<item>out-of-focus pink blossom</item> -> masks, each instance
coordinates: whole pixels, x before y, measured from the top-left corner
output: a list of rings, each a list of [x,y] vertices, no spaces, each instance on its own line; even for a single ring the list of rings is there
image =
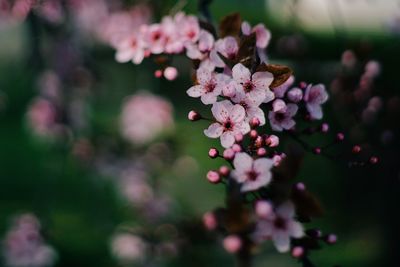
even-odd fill
[[[285,112],[276,112],[270,111],[268,115],[268,116],[272,130],[278,131],[289,130],[294,127],[296,123],[293,118],[296,114],[299,107],[295,104],[287,104],[287,107]]]
[[[242,247],[242,243],[241,238],[235,235],[229,235],[231,236],[227,236],[223,241],[223,245],[226,251],[233,254],[233,253],[237,253],[241,248]]]
[[[276,248],[280,252],[285,252],[289,251],[290,247],[290,237],[298,238],[302,237],[304,234],[302,225],[294,219],[295,214],[293,204],[290,202],[286,202],[277,208],[275,213],[271,215],[266,218],[260,218],[256,228],[256,231],[254,235],[255,239],[258,241],[266,239],[272,239]]]
[[[159,135],[174,128],[173,109],[171,105],[167,100],[149,93],[138,93],[127,98],[124,102],[120,119],[122,135],[133,144],[140,145],[147,143],[155,139]]]
[[[127,233],[119,233],[114,236],[111,242],[111,249],[115,257],[119,260],[126,263],[143,262],[145,259],[148,248],[148,244],[139,236]]]
[[[256,190],[263,186],[268,185],[271,180],[271,171],[270,171],[273,166],[273,161],[267,158],[261,158],[254,160],[251,156],[246,153],[236,153],[233,163],[235,168],[232,172],[232,176],[238,183],[242,184],[241,191],[244,192]]]
[[[28,109],[27,115],[28,123],[31,128],[34,132],[40,136],[48,136],[53,134],[55,129],[56,124],[56,120],[57,114],[56,109],[53,104],[49,101],[43,98],[37,97],[39,98],[34,99],[30,105]]]
[[[323,115],[321,105],[327,101],[329,97],[324,85],[322,84],[318,84],[316,85],[308,85],[308,86],[305,91],[304,98],[308,112],[309,112],[312,119],[322,119]]]
[[[45,243],[40,233],[40,224],[37,218],[31,214],[24,214],[17,217],[11,228],[6,235],[4,242],[3,254],[6,265],[12,267],[44,267],[53,265],[57,257],[55,250],[50,246]]]

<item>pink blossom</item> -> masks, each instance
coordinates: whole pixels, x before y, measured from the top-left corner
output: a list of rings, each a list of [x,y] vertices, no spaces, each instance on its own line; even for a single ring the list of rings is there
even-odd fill
[[[272,129],[276,131],[288,130],[294,127],[295,123],[296,124],[293,118],[296,114],[299,107],[295,104],[287,104],[286,107],[287,107],[285,111],[283,112],[276,112],[270,111],[268,115],[268,116],[270,123]]]
[[[30,214],[23,214],[16,218],[16,220],[14,224],[8,232],[3,243],[3,253],[6,266],[15,267],[28,266],[41,267],[53,265],[57,257],[55,250],[50,246],[45,243],[40,233],[40,223],[34,215]]]
[[[253,119],[257,119],[259,123],[259,125],[264,125],[265,123],[265,115],[263,111],[259,106],[262,102],[261,98],[256,99],[252,99],[249,95],[242,92],[237,92],[233,98],[232,96],[232,101],[235,103],[240,104],[245,109],[246,113],[246,121],[250,122]]]
[[[124,63],[130,61],[131,61],[135,64],[139,64],[143,61],[145,54],[145,44],[142,39],[142,37],[140,33],[134,33],[136,34],[132,34],[124,39],[119,43],[115,46],[117,51],[115,57],[117,62]]]
[[[204,214],[202,218],[203,219],[203,223],[207,230],[215,230],[218,225],[217,219],[216,218],[213,212],[208,212]]]
[[[227,252],[232,253],[237,253],[240,249],[242,245],[242,241],[241,240],[238,236],[234,235],[229,235],[231,236],[227,236],[223,241],[223,246]]]
[[[162,98],[151,94],[142,92],[127,98],[124,102],[120,119],[122,135],[133,144],[140,145],[147,143],[155,139],[161,133],[171,130],[174,126],[174,122],[172,114],[173,110],[172,106],[169,102]]]
[[[187,16],[183,13],[181,12],[176,14],[174,20],[175,18],[176,28],[177,28],[183,42],[190,42],[194,43],[199,40],[201,30],[200,27],[198,20],[195,16]]]
[[[287,94],[288,99],[293,102],[296,103],[300,102],[302,100],[303,96],[303,91],[299,88],[291,88]]]
[[[217,100],[217,98],[221,93],[225,85],[228,78],[225,74],[216,74],[216,73],[204,68],[197,69],[197,79],[199,84],[193,86],[187,90],[187,94],[192,97],[201,97],[202,102],[207,105],[215,103]]]
[[[246,94],[246,96],[256,102],[260,102],[264,101],[266,102],[272,100],[274,96],[269,87],[273,80],[273,75],[268,72],[258,72],[251,74],[250,70],[240,63],[238,63],[233,67],[232,72],[233,79],[236,83],[237,92]]]
[[[234,144],[235,140],[235,135],[240,133],[243,134],[249,133],[250,129],[249,123],[245,122],[245,111],[243,107],[237,104],[233,105],[230,101],[226,100],[224,101],[215,103],[211,110],[216,122],[210,125],[208,129],[204,130],[205,135],[211,138],[221,138],[221,145],[225,148],[229,148]]]
[[[241,27],[243,35],[250,35],[251,33],[255,33],[256,35],[256,45],[258,48],[265,49],[268,45],[271,38],[271,34],[269,30],[267,29],[266,28],[264,24],[258,24],[251,29],[251,27],[249,23],[245,21],[246,22],[243,22]]]
[[[271,169],[273,166],[273,160],[266,158],[261,158],[254,160],[251,156],[246,153],[236,153],[233,163],[235,169],[232,172],[232,176],[238,183],[242,184],[241,191],[244,192],[256,190],[260,188],[269,184],[271,180]]]
[[[286,202],[277,208],[275,213],[265,218],[260,218],[256,228],[255,235],[254,235],[256,240],[271,239],[279,252],[285,252],[289,251],[290,247],[290,238],[301,238],[304,234],[302,225],[294,219],[295,214],[293,204],[290,202]]]
[[[50,135],[54,132],[56,124],[56,120],[57,114],[55,106],[49,101],[43,98],[36,98],[30,105],[28,110],[27,117],[30,127],[34,130],[36,134],[43,136]]]
[[[219,52],[223,56],[228,59],[233,60],[236,58],[239,48],[238,44],[235,38],[231,36],[229,36],[222,39],[219,39],[215,44],[215,48],[211,51],[210,56],[211,59],[217,67],[224,67],[225,65],[224,61],[222,60],[218,54]]]
[[[167,40],[167,36],[161,24],[152,24],[146,27],[144,31],[144,39],[147,46],[147,47],[152,54],[159,54],[163,53],[165,49],[165,45]]]
[[[113,253],[116,258],[124,262],[142,262],[145,258],[148,247],[147,243],[140,237],[132,234],[126,233],[119,233],[112,238],[111,247]]]
[[[306,88],[304,96],[304,101],[306,102],[306,106],[308,111],[309,112],[312,119],[322,119],[323,115],[321,105],[327,101],[328,99],[328,94],[323,84],[318,84],[316,85],[310,85]]]
[[[178,75],[178,70],[174,67],[168,66],[170,67],[165,68],[164,72],[164,76],[166,79],[171,81],[176,79]]]
[[[202,60],[206,59],[213,48],[214,46],[214,42],[215,40],[212,34],[211,35],[208,31],[202,30],[201,29],[199,36],[199,38],[198,43],[195,44],[190,42],[186,42],[185,45],[187,51],[186,53],[189,58]]]

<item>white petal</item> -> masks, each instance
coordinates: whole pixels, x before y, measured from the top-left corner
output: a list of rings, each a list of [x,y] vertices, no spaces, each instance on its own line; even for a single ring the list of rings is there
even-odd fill
[[[115,58],[117,62],[121,63],[125,63],[129,61],[133,58],[134,53],[132,49],[126,49],[122,50],[118,50],[116,54],[115,53]]]
[[[203,68],[199,68],[196,73],[197,79],[200,85],[205,85],[211,80],[212,76],[211,71],[209,69]]]
[[[252,75],[252,81],[256,88],[261,89],[267,90],[271,84],[274,78],[271,72],[257,72]]]
[[[291,236],[295,238],[301,238],[304,234],[303,227],[300,223],[295,221],[291,221],[288,226],[290,235]]]
[[[278,251],[282,253],[287,252],[289,251],[290,247],[290,239],[288,233],[282,231],[278,231],[272,234],[274,235],[272,237],[274,244]]]
[[[265,96],[266,94],[266,96],[263,102],[266,103],[267,103],[273,100],[274,98],[275,100],[275,96],[274,92],[270,91],[272,90],[267,89],[266,92]]]
[[[187,90],[187,94],[191,97],[199,97],[204,94],[205,91],[203,86],[201,85],[197,85],[193,86]]]
[[[201,96],[201,101],[206,105],[212,104],[216,102],[217,100],[217,95],[213,93],[206,93]]]
[[[240,105],[237,104],[232,107],[234,108],[232,108],[229,116],[232,121],[236,123],[239,123],[243,121],[245,117],[246,113],[244,108]]]
[[[235,156],[233,163],[235,169],[243,171],[248,171],[252,169],[253,161],[252,157],[246,153],[242,152],[238,152],[240,153],[236,153]]]
[[[270,176],[270,171],[273,166],[274,161],[270,159],[266,158],[261,158],[254,161],[254,170],[259,173],[262,174],[269,174]]]
[[[280,205],[277,209],[276,213],[283,218],[287,219],[291,219],[294,217],[295,213],[295,211],[293,203],[289,201],[286,202]]]
[[[207,128],[209,129],[204,130],[204,134],[208,137],[212,138],[216,138],[220,137],[223,132],[223,127],[218,123],[213,123]]]
[[[230,148],[234,144],[235,140],[233,132],[229,131],[225,131],[221,136],[221,145],[225,148]]]
[[[248,122],[243,121],[239,123],[236,123],[234,127],[235,133],[242,133],[244,135],[248,133],[249,131],[250,133],[250,126]]]
[[[229,111],[227,107],[230,107],[228,103],[225,102],[227,102],[231,103],[228,101],[221,101],[223,102],[219,102],[215,103],[211,109],[213,115],[216,120],[222,123],[226,121],[229,117]]]
[[[239,63],[233,67],[232,72],[233,79],[238,83],[244,83],[250,80],[251,76],[250,70],[246,68],[243,64]]]
[[[251,107],[246,110],[248,120],[251,120],[253,118],[257,118],[260,122],[260,126],[265,125],[265,120],[266,122],[265,115],[262,109],[257,107]]]
[[[320,105],[318,104],[308,104],[306,105],[308,112],[309,110],[310,115],[312,119],[322,119],[323,115],[322,109]]]

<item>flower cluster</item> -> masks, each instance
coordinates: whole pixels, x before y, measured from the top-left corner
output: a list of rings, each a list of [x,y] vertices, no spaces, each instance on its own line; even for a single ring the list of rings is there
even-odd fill
[[[17,217],[15,221],[5,238],[4,243],[4,248],[3,253],[6,266],[15,267],[40,267],[51,266],[54,264],[57,255],[53,248],[45,243],[40,233],[41,224],[33,214],[24,214]]]
[[[319,237],[306,236],[302,226],[299,221],[300,217],[308,218],[320,212],[319,206],[313,202],[313,198],[302,184],[287,194],[301,197],[274,197],[277,184],[281,183],[282,170],[292,169],[287,165],[286,154],[276,150],[281,138],[271,132],[295,131],[297,117],[307,121],[320,120],[323,116],[321,105],[328,101],[328,95],[323,84],[312,85],[302,82],[295,87],[291,69],[285,66],[269,64],[265,51],[270,39],[270,33],[263,24],[252,27],[237,14],[224,17],[219,28],[220,39],[212,25],[200,21],[194,17],[179,13],[174,16],[167,16],[159,23],[148,25],[142,25],[137,33],[129,36],[117,46],[116,60],[120,62],[131,61],[137,65],[147,56],[165,54],[184,54],[194,62],[196,67],[195,84],[187,90],[187,94],[191,97],[200,99],[203,104],[211,107],[212,118],[208,118],[193,109],[188,116],[190,121],[207,120],[212,122],[203,133],[210,138],[219,139],[224,150],[221,154],[217,148],[211,148],[208,155],[212,158],[222,157],[231,165],[232,169],[226,166],[207,172],[207,179],[213,184],[226,183],[228,190],[228,207],[218,212],[209,212],[204,215],[204,224],[208,230],[222,229],[228,234],[223,243],[227,251],[243,256],[250,251],[253,245],[265,240],[272,240],[280,253],[291,250],[295,257],[306,259],[308,250],[314,248],[308,246],[309,241],[318,242]],[[253,212],[256,216],[250,216],[244,200],[249,196],[253,196],[254,207]],[[311,203],[313,214],[302,213],[298,201]],[[162,73],[156,73],[156,77],[161,77]]]

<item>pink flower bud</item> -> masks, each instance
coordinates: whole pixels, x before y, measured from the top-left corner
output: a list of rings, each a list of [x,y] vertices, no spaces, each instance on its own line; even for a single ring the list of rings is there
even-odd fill
[[[255,128],[259,126],[260,124],[260,122],[258,118],[255,117],[251,119],[250,122],[250,126],[253,128]]]
[[[277,99],[273,102],[272,106],[274,114],[275,113],[285,113],[287,109],[286,103],[282,100],[281,99]]]
[[[322,150],[321,148],[317,147],[313,149],[313,153],[317,155],[321,154]]]
[[[337,236],[334,234],[331,234],[327,235],[325,241],[327,242],[325,243],[331,244],[335,244],[337,241]]]
[[[201,119],[201,115],[197,112],[193,110],[189,112],[188,115],[188,119],[191,121],[197,121]]]
[[[223,153],[223,157],[227,160],[231,160],[233,159],[235,155],[235,151],[233,149],[229,148],[227,149],[225,149]]]
[[[238,143],[242,142],[244,137],[243,134],[239,133],[234,136],[235,138],[235,142]]]
[[[299,86],[302,90],[303,89],[307,88],[307,83],[303,81],[301,82],[300,82]]]
[[[300,102],[302,100],[303,96],[303,91],[299,88],[292,88],[287,94],[288,99],[293,102],[296,103]]]
[[[256,130],[251,130],[249,134],[252,139],[256,139],[258,136],[258,134]]]
[[[241,249],[242,243],[241,239],[238,236],[234,235],[228,235],[223,241],[223,246],[227,252],[232,253],[236,253]]]
[[[164,76],[166,79],[171,81],[176,79],[178,75],[178,72],[176,68],[174,67],[168,67],[166,68],[165,68],[164,72]]]
[[[267,150],[265,148],[261,147],[262,148],[258,148],[257,151],[257,155],[261,157],[265,156],[267,154]]]
[[[208,154],[210,158],[214,158],[218,157],[219,153],[219,151],[215,148],[210,148],[209,152],[208,153]]]
[[[161,78],[163,73],[162,70],[157,70],[154,72],[154,76],[157,78]]]
[[[221,178],[218,172],[214,171],[209,171],[207,174],[207,179],[210,183],[214,183],[215,184],[220,182],[221,180]]]
[[[232,148],[234,151],[234,152],[238,153],[236,152],[241,152],[242,150],[241,146],[237,144],[234,144],[232,147]]]
[[[256,141],[255,139],[254,145],[259,148],[259,147],[263,146],[263,141],[264,141],[262,137],[261,136],[257,136]]]
[[[368,77],[373,78],[374,78],[380,74],[381,67],[379,62],[372,60],[368,62],[365,67],[365,73]]]
[[[378,157],[373,156],[373,157],[370,158],[369,161],[371,164],[377,164],[379,161]]]
[[[292,251],[292,256],[295,258],[300,258],[304,255],[304,251],[303,247],[297,246],[293,248]]]
[[[284,157],[281,155],[274,155],[272,159],[274,163],[275,168],[276,167],[279,166],[281,162]]]
[[[322,131],[320,132],[327,133],[329,130],[329,124],[325,123],[324,122],[321,126],[320,130]]]
[[[225,177],[229,175],[230,171],[230,169],[226,166],[221,166],[219,169],[219,171],[220,175],[225,176]]]
[[[361,147],[359,145],[355,145],[354,147],[353,145],[352,152],[352,153],[356,154],[360,152],[361,152]]]
[[[279,144],[279,137],[275,135],[271,135],[266,138],[266,144],[270,147],[277,147]]]
[[[269,217],[272,213],[273,212],[273,208],[270,202],[264,200],[260,200],[256,202],[255,209],[255,213],[261,218],[265,219]]]
[[[214,213],[210,212],[208,212],[204,214],[202,218],[203,222],[203,224],[207,230],[211,231],[216,229],[217,225],[217,221],[215,216]]]
[[[346,138],[345,137],[343,133],[338,133],[336,136],[336,140],[341,141],[342,141]]]
[[[305,184],[301,182],[300,182],[296,184],[295,187],[296,189],[300,191],[304,191],[306,188]]]

